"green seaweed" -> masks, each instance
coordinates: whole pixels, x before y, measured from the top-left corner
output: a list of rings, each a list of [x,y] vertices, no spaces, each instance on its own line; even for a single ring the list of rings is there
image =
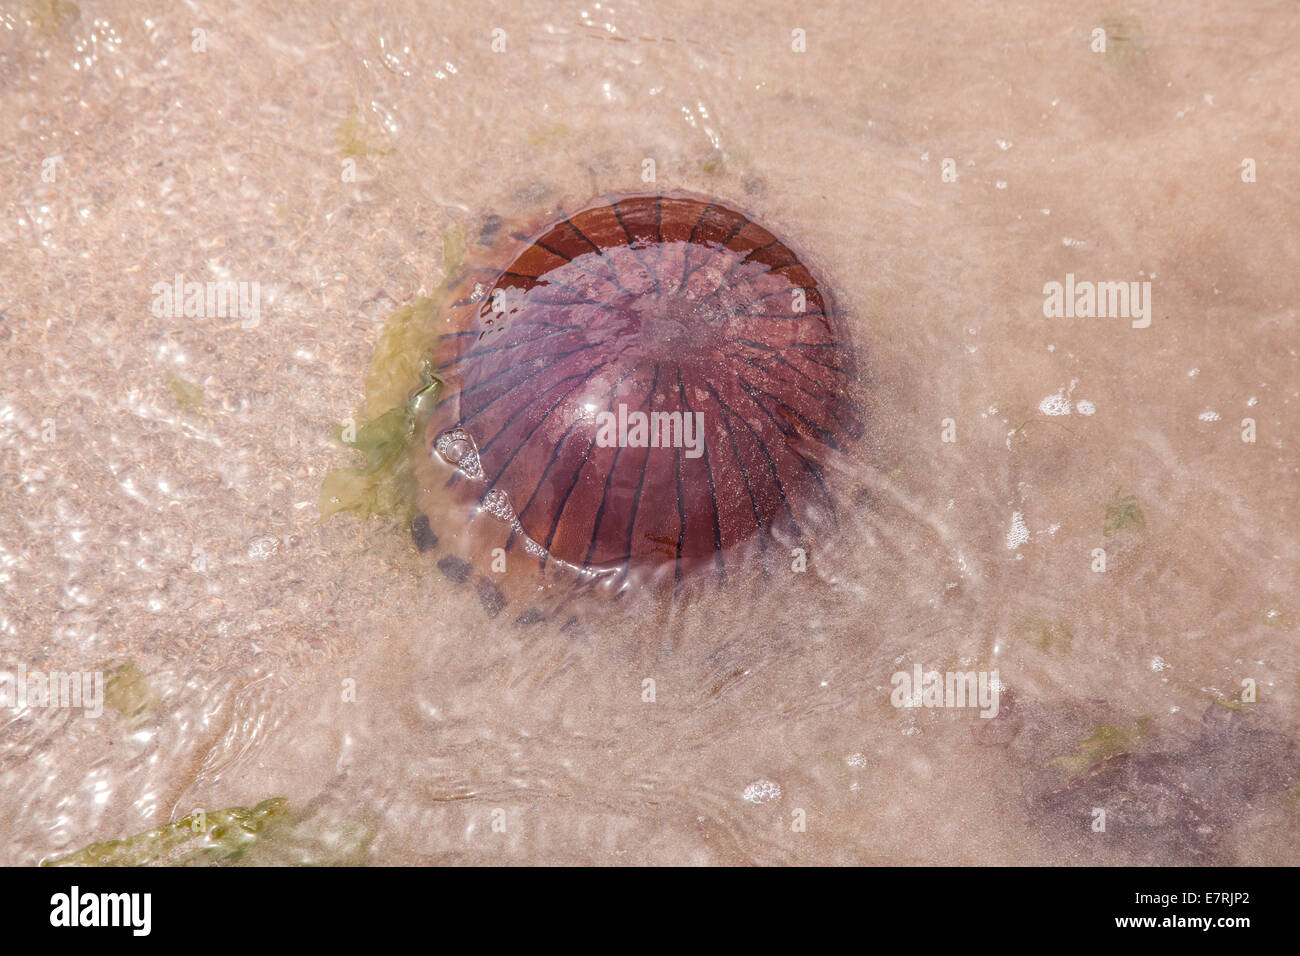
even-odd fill
[[[131,660],[107,673],[104,686],[104,704],[119,713],[128,728],[138,728],[152,720],[160,697],[146,677]]]
[[[721,152],[716,152],[700,163],[700,171],[710,174],[714,174],[722,172],[726,168],[725,158]]]
[[[1300,785],[1289,789],[1284,800],[1284,805],[1291,813],[1300,815]]]
[[[1244,712],[1249,706],[1258,701],[1243,701],[1242,696],[1245,688],[1237,688],[1231,696],[1215,695],[1211,695],[1211,699],[1212,703],[1237,712]]]
[[[1122,65],[1134,62],[1145,52],[1145,36],[1141,20],[1136,15],[1122,14],[1103,17],[1098,25],[1106,32],[1106,56],[1114,58],[1112,62]]]
[[[342,510],[360,517],[378,516],[405,519],[414,514],[413,477],[409,450],[440,395],[443,383],[433,370],[432,349],[445,302],[460,273],[466,246],[465,229],[454,225],[443,232],[445,279],[434,293],[391,314],[377,340],[365,380],[363,419],[355,428],[355,437],[349,442],[343,428],[335,429],[335,438],[365,455],[365,465],[332,469],[323,477],[318,505],[321,523]]]
[[[1045,651],[1060,650],[1065,653],[1070,651],[1074,637],[1073,629],[1068,622],[1060,619],[1032,618],[1019,620],[1015,626],[1015,631],[1018,636],[1030,642],[1039,649]]]
[[[68,855],[42,862],[42,866],[137,866],[154,865],[187,866],[227,864],[236,861],[263,839],[270,825],[286,818],[287,801],[283,796],[261,801],[254,808],[235,807],[209,813],[197,812],[172,823],[122,839],[95,843]]]
[[[389,155],[393,150],[380,150],[372,147],[365,141],[364,127],[355,107],[350,114],[335,128],[335,137],[341,156],[347,158],[353,158],[371,155]]]
[[[1135,495],[1121,496],[1117,489],[1106,506],[1103,533],[1107,537],[1112,537],[1121,530],[1131,527],[1139,530],[1145,528],[1145,518]]]
[[[1247,705],[1238,699],[1219,697],[1211,697],[1212,703],[1234,711],[1241,712],[1245,710]]]
[[[66,25],[81,16],[79,6],[70,0],[34,0],[28,7],[27,16],[30,22],[38,28],[43,35],[54,36]]]
[[[1080,775],[1107,758],[1134,751],[1139,743],[1147,736],[1151,715],[1142,715],[1134,726],[1099,724],[1090,736],[1080,741],[1075,753],[1055,758],[1050,762],[1054,766],[1065,771],[1072,777]]]
[[[564,123],[558,123],[544,129],[526,135],[526,141],[531,147],[546,145],[557,139],[568,135],[570,131]]]
[[[181,407],[191,411],[203,411],[206,403],[205,395],[202,386],[187,380],[171,372],[168,376],[167,384],[173,396]]]
[[[353,445],[367,457],[366,466],[333,469],[322,480],[319,502],[320,522],[342,510],[363,518],[373,516],[408,517],[413,514],[413,475],[408,448],[418,432],[417,425],[426,409],[435,404],[442,384],[428,371],[431,380],[413,395],[408,402],[362,424],[358,429]]]

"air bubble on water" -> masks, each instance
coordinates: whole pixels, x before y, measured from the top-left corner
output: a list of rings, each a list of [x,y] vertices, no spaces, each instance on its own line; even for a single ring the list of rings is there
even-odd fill
[[[1012,550],[1016,549],[1022,544],[1029,539],[1029,532],[1022,513],[1017,511],[1012,514],[1011,527],[1006,536],[1006,547]]]
[[[261,535],[248,542],[246,550],[248,558],[256,560],[265,560],[273,556],[279,551],[280,541],[277,537],[270,535]]]
[[[1072,406],[1070,399],[1066,397],[1063,389],[1056,394],[1045,397],[1039,404],[1038,409],[1043,415],[1054,416],[1070,415]]]
[[[781,789],[779,785],[769,780],[761,779],[748,785],[742,795],[745,800],[752,803],[762,803],[775,801],[781,797]]]
[[[479,458],[476,445],[471,437],[464,429],[457,427],[442,432],[435,441],[435,452],[447,463],[457,467],[468,477],[478,479],[483,478],[483,470]]]
[[[1212,410],[1208,410],[1201,413],[1198,417],[1199,420],[1205,422],[1214,422],[1220,420],[1220,414]]]
[[[484,496],[481,505],[481,509],[508,523],[513,523],[516,516],[505,492],[498,489],[494,489]]]

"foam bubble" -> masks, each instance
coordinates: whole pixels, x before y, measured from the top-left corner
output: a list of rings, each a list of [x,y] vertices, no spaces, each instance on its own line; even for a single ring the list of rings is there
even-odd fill
[[[1011,527],[1006,536],[1006,545],[1008,549],[1016,549],[1022,544],[1029,539],[1030,535],[1021,512],[1013,512]]]

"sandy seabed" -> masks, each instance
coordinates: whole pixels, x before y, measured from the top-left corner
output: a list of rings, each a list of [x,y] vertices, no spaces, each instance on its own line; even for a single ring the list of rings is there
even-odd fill
[[[102,717],[41,705],[0,710],[0,864],[27,864],[207,811],[284,796],[295,825],[248,857],[269,862],[472,863],[1298,863],[1297,485],[1300,11],[1293,2],[811,4],[627,3],[180,5],[46,1],[0,8],[0,670],[104,672],[115,679]],[[368,360],[387,316],[442,284],[445,240],[608,192],[642,191],[649,158],[657,187],[729,198],[804,252],[835,291],[870,371],[870,447],[839,475],[856,503],[845,542],[813,552],[806,574],[709,594],[688,605],[586,601],[529,628],[446,579],[395,523],[341,515],[318,525],[322,476],[355,460],[330,434],[361,405]],[[998,672],[1000,712],[892,705],[892,674],[922,670]],[[1147,282],[1148,320],[1045,315],[1048,283]],[[183,280],[255,283],[259,314],[181,316],[155,307],[156,284]]]

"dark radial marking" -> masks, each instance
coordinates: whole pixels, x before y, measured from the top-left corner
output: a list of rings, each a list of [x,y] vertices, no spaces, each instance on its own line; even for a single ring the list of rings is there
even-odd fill
[[[723,277],[722,282],[717,285],[713,291],[699,301],[703,303],[720,296],[724,291],[728,291],[748,282],[749,280],[762,277],[775,270],[768,269],[762,272],[750,274],[735,284],[731,281],[736,271],[750,261],[748,257],[734,261]]]
[[[707,443],[703,448],[703,453],[712,507],[715,556],[715,561],[724,581],[726,576],[725,561],[723,551],[718,498]],[[685,415],[694,415],[694,413],[687,397],[679,366],[678,373],[678,389]]]
[[[619,446],[614,452],[614,459],[606,476],[599,505],[597,509],[584,564],[588,565],[592,563],[592,556],[595,552],[597,543],[597,537],[600,531],[610,490],[616,475],[619,458],[625,449]],[[654,390],[652,385],[639,409],[644,411],[653,398]]]
[[[646,261],[630,229],[627,224],[618,202],[614,200],[609,207],[613,212],[619,224],[622,228],[627,238],[627,245],[654,284],[654,295],[659,293],[659,282],[656,269],[652,268]]]
[[[530,276],[513,272],[507,272],[502,275],[508,278],[522,279],[530,281],[531,285],[523,289],[517,286],[499,286],[500,288],[515,290],[516,294],[523,291],[531,291],[536,288],[543,288],[551,286],[568,290],[577,294],[579,298],[578,302],[568,303],[559,303],[552,300],[549,304],[563,305],[568,304],[590,304],[606,310],[613,308],[607,304],[582,295],[582,290],[553,276],[547,274],[544,282],[540,277]],[[610,281],[607,277],[586,273],[605,282]],[[490,309],[491,297],[484,305]]]
[[[575,385],[552,404],[543,417],[534,424],[521,441],[515,445],[485,490],[492,490],[502,475],[535,434],[545,423],[551,415],[580,385]],[[480,455],[485,453],[505,432],[518,416],[527,410],[526,405],[508,419],[491,439],[479,448]],[[569,381],[586,379],[584,372],[562,378],[551,388]]]
[[[747,218],[741,217],[732,230],[716,249],[710,250],[710,254],[694,267],[688,270],[683,278],[682,288],[692,275],[697,272],[719,254],[723,254],[729,244],[750,222]]]
[[[572,331],[581,330],[580,326],[564,326],[556,330],[534,338],[511,344],[477,349],[471,352],[453,358],[443,365],[438,366],[439,371],[446,369],[457,363],[523,347],[536,343],[553,335],[560,334],[565,331]]]
[[[763,522],[758,502],[754,492],[748,469],[741,454],[738,442],[725,411],[719,417],[726,431],[743,480],[746,487],[746,491],[751,503],[756,530],[758,531],[760,545],[765,551],[766,545],[766,536],[763,532]],[[710,392],[716,396],[710,387]]]
[[[559,440],[555,444],[542,474],[534,485],[527,502],[518,512],[517,517],[522,518],[529,510],[537,499],[538,494],[543,488],[547,477],[569,438],[583,423],[583,419],[575,417]],[[611,400],[624,379],[620,378],[610,391]],[[658,368],[656,367],[656,382],[658,374]],[[513,535],[510,544],[514,540]]]
[[[798,354],[806,360],[832,371],[838,372],[844,375],[849,375],[850,371],[803,354],[802,349],[815,343],[797,342],[785,344],[784,348],[798,350]],[[751,347],[773,352],[778,350],[773,346],[748,340],[736,339],[737,342]]]
[[[801,290],[810,296],[818,293],[818,288],[800,285],[796,283],[789,283],[787,287],[764,293],[747,302],[737,305],[736,309],[738,314],[747,314],[747,310],[759,302],[778,296],[784,296],[788,301],[791,297],[790,293],[794,290]],[[805,311],[801,312],[789,311],[782,313],[785,318],[800,321],[814,315],[821,314],[821,310],[819,309],[814,312]],[[760,273],[750,277],[755,278],[769,273]],[[769,270],[774,273],[780,271],[779,269]]]
[[[506,396],[512,391],[553,366],[553,363],[573,355],[599,347],[599,343],[588,343],[578,348],[553,356],[547,356],[552,364],[542,366],[523,379],[510,385],[504,392],[498,392],[495,397],[479,408],[467,418],[465,422],[481,413]],[[490,378],[479,382],[472,386],[463,388],[461,394],[466,395],[478,389],[487,387],[502,377],[519,370],[520,365],[509,365]]]
[[[571,214],[560,213],[505,267],[473,302],[459,299],[435,348],[434,364],[445,379],[444,397],[427,426],[430,446],[448,428],[462,427],[474,441],[482,470],[476,477],[457,472],[450,482],[478,497],[503,491],[514,510],[515,529],[541,548],[540,561],[599,571],[661,566],[680,584],[700,565],[710,565],[725,583],[746,567],[741,545],[751,540],[761,555],[769,540],[795,539],[837,517],[832,456],[851,452],[863,426],[855,395],[858,353],[848,339],[830,292],[777,236],[718,201],[668,194],[608,199]],[[510,309],[496,314],[489,305],[497,289],[505,290]],[[792,311],[801,293],[807,309]]]
[[[540,248],[572,264],[575,268],[592,277],[611,284],[617,289],[621,287],[617,284],[616,279],[608,275],[589,269],[585,263],[586,254],[580,252],[575,256],[540,241],[533,243]]]
[[[600,257],[610,271],[609,278],[620,292],[626,295],[633,294],[624,287],[618,277],[616,269],[605,254],[605,250],[594,242],[566,215],[561,215],[561,222],[574,232],[590,250]],[[577,254],[581,254],[583,250],[577,250]],[[554,227],[550,232],[555,233]]]
[[[545,547],[549,553],[569,501],[577,489],[582,474],[597,440],[597,435],[593,433],[575,471],[569,486],[555,511],[545,543]],[[622,384],[635,368],[628,368],[610,390],[609,405],[611,409],[614,405],[614,401]]]
[[[834,503],[825,484],[823,471],[816,463],[809,460],[792,444],[789,450],[804,463],[805,467],[813,477],[816,482],[832,512],[835,510]],[[764,412],[776,427],[789,438],[792,429],[783,427],[777,417],[760,403],[754,400],[754,405]]]
[[[800,420],[808,428],[817,432],[823,443],[836,450],[840,450],[831,431],[815,423],[781,399],[769,392],[760,388],[741,376],[739,380],[743,389],[752,399],[756,394],[771,399],[779,408],[783,409],[790,415]],[[755,400],[755,404],[762,404]]]
[[[836,409],[836,397],[830,393],[820,395],[810,391],[799,383],[788,378],[777,375],[768,367],[762,364],[762,359],[752,356],[748,357],[729,352],[725,356],[745,363],[749,367],[760,371],[766,376],[782,384],[791,387],[823,407],[841,429],[851,430],[852,426],[841,418]],[[815,386],[821,388],[822,384],[804,373],[779,356],[774,356],[778,361]]]
[[[706,386],[717,402],[720,408],[741,424],[751,435],[762,452],[770,471],[783,505],[791,522],[797,530],[799,522],[795,516],[782,479],[781,471],[778,467],[765,440],[746,417],[738,415],[721,397],[712,382],[706,382]]]
[[[636,490],[633,496],[627,524],[626,551],[629,557],[629,562],[625,564],[622,579],[625,580],[627,572],[630,568],[630,560],[633,550],[632,545],[636,519],[639,510],[645,483],[647,469],[650,460],[648,455],[643,461],[640,471]],[[655,393],[659,383],[660,365],[656,363],[650,392],[651,398]]]
[[[716,204],[711,200],[707,205],[703,206],[690,233],[686,248],[684,252],[683,273],[676,292],[679,296],[684,289],[690,274],[689,265],[692,252],[697,248],[696,239],[699,229],[705,218]]]

